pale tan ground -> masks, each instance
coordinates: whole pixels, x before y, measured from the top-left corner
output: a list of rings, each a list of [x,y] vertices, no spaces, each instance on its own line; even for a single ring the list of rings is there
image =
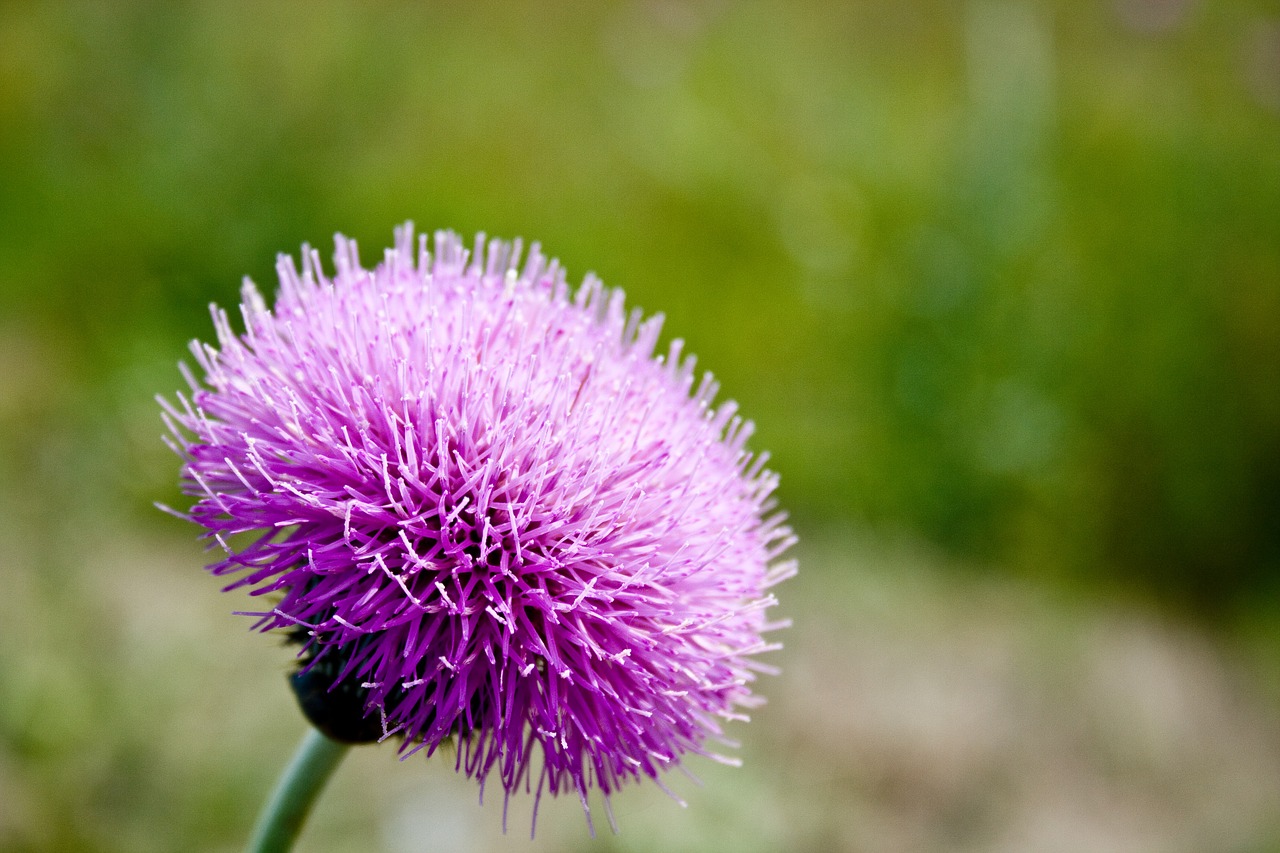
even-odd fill
[[[776,660],[785,672],[760,684],[770,703],[732,733],[744,741],[741,770],[691,761],[702,787],[676,774],[669,781],[689,803],[682,809],[650,784],[624,791],[613,803],[622,834],[613,836],[597,806],[597,839],[589,839],[575,800],[543,800],[536,841],[527,840],[529,800],[514,801],[508,836],[500,834],[501,798],[478,807],[475,787],[444,760],[397,762],[392,747],[357,749],[323,799],[299,849],[317,851],[659,850],[664,851],[1092,851],[1274,851],[1280,836],[1280,714],[1256,658],[1140,606],[1075,599],[1007,579],[946,570],[935,555],[903,545],[861,543],[847,533],[801,548],[802,574],[778,591],[794,623]],[[41,574],[34,550],[8,530],[0,652],[5,731],[17,733],[0,753],[0,849],[237,850],[264,793],[303,729],[283,681],[289,654],[274,641],[248,632],[248,621],[228,613],[247,604],[239,595],[220,595],[179,525],[171,538],[118,536],[95,548],[71,545],[83,562],[58,580]]]

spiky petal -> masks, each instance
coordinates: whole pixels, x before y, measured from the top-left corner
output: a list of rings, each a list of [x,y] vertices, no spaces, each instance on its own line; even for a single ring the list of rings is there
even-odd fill
[[[192,393],[165,407],[188,492],[197,499],[188,513],[226,553],[210,570],[279,603],[259,614],[258,629],[305,629],[307,666],[328,660],[334,684],[366,690],[364,707],[412,753],[457,738],[459,768],[482,783],[496,772],[504,791],[575,792],[584,802],[593,784],[607,796],[628,779],[657,776],[687,753],[707,754],[706,743],[754,700],[748,687],[759,670],[773,597],[764,591],[795,568],[777,558],[793,539],[770,497],[777,480],[744,446],[752,428],[729,402],[713,405],[716,385],[674,341],[665,357],[654,357],[662,317],[645,318],[592,276],[572,293],[561,269],[534,246],[521,264],[521,246],[478,238],[471,254],[454,233],[436,233],[433,254],[407,224],[375,270],[362,269],[354,242],[337,237],[336,276],[325,276],[316,252],[304,247],[301,270],[285,255],[277,263],[281,287],[273,310],[247,280],[243,292],[243,335],[215,308],[217,346],[192,343],[204,380],[188,375]]]

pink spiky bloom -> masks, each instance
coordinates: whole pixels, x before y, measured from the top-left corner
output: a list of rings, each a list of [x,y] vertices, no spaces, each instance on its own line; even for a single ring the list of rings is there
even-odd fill
[[[750,691],[769,632],[767,588],[795,571],[778,557],[794,541],[771,497],[777,477],[744,447],[751,428],[731,402],[712,405],[717,386],[708,373],[696,382],[694,363],[676,339],[664,358],[653,355],[662,319],[624,310],[623,294],[590,277],[572,293],[559,266],[533,246],[521,266],[521,245],[478,239],[471,254],[454,233],[436,233],[433,250],[406,225],[375,270],[362,269],[354,242],[337,237],[335,277],[325,276],[317,253],[304,247],[301,273],[289,256],[279,260],[280,292],[272,310],[247,280],[242,294],[243,335],[215,308],[218,345],[192,344],[204,381],[185,371],[193,393],[165,407],[187,492],[197,499],[188,514],[226,554],[209,571],[280,602],[257,615],[259,630],[286,629],[302,639],[304,672],[324,665],[326,689],[356,696],[359,710],[408,754],[456,739],[458,768],[481,783],[496,772],[507,797],[520,788],[536,796],[575,792],[585,806],[592,785],[608,796],[627,780],[658,776],[686,754],[709,755],[708,740],[724,741],[721,724],[757,701]]]

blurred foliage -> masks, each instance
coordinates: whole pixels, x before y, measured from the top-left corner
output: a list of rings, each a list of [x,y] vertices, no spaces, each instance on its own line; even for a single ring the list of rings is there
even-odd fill
[[[683,336],[755,419],[784,479],[782,499],[807,524],[856,522],[921,534],[965,558],[1043,577],[1136,586],[1209,612],[1274,589],[1280,574],[1280,21],[1274,3],[1176,0],[793,3],[168,3],[7,3],[0,7],[0,329],[4,364],[36,389],[4,409],[5,472],[31,513],[61,512],[91,492],[150,514],[149,501],[174,494],[172,461],[159,446],[151,394],[179,386],[172,365],[187,338],[210,335],[206,303],[234,304],[242,274],[270,288],[275,254],[341,231],[360,240],[371,263],[399,222],[538,239],[578,277],[593,269]]]
[[[664,803],[594,849],[1025,849],[1041,836],[1080,849],[1276,849],[1275,701],[1255,702],[1235,662],[1181,627],[1054,601],[1062,585],[1135,590],[1213,617],[1271,602],[1280,584],[1280,9],[1273,0],[963,0],[535,2],[0,2],[0,689],[0,848],[19,850],[235,849],[300,724],[282,680],[287,655],[225,615],[233,604],[199,570],[193,530],[154,511],[151,501],[181,502],[152,395],[181,386],[174,364],[190,337],[211,337],[207,303],[235,304],[243,274],[271,289],[275,256],[341,231],[360,240],[371,264],[399,222],[539,240],[579,278],[592,269],[682,336],[757,422],[809,549],[783,605],[805,611],[746,748],[748,767],[716,779],[680,818]],[[473,810],[474,791],[436,761],[420,773],[385,773],[390,753],[371,749],[347,768],[309,835],[319,849],[464,849],[504,849],[493,808]],[[578,850],[585,842],[575,802],[543,804],[541,847]],[[846,535],[849,528],[922,551],[877,573]],[[1247,670],[1276,672],[1276,612],[1248,623],[1263,654]],[[977,564],[1009,571],[981,577],[951,570]]]

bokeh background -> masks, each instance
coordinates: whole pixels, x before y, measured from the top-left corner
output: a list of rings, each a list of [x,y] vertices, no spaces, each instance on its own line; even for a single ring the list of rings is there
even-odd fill
[[[745,768],[690,763],[702,786],[676,776],[684,810],[647,785],[615,799],[622,834],[588,838],[575,801],[544,802],[531,846],[527,800],[513,806],[511,835],[447,760],[396,762],[393,749],[362,749],[343,768],[303,839],[301,850],[1280,851],[1280,112],[1280,5],[1260,0],[800,0],[564,3],[148,2],[0,3],[0,849],[15,851],[236,850],[303,726],[283,683],[289,652],[229,613],[245,604],[204,574],[194,530],[151,506],[181,500],[153,397],[182,387],[176,365],[191,337],[211,337],[207,303],[235,304],[242,275],[271,290],[276,253],[350,234],[374,263],[398,222],[538,240],[577,277],[594,270],[683,337],[759,425],[755,447],[770,449],[799,533],[802,574],[778,592],[794,625],[755,721],[738,728]]]

